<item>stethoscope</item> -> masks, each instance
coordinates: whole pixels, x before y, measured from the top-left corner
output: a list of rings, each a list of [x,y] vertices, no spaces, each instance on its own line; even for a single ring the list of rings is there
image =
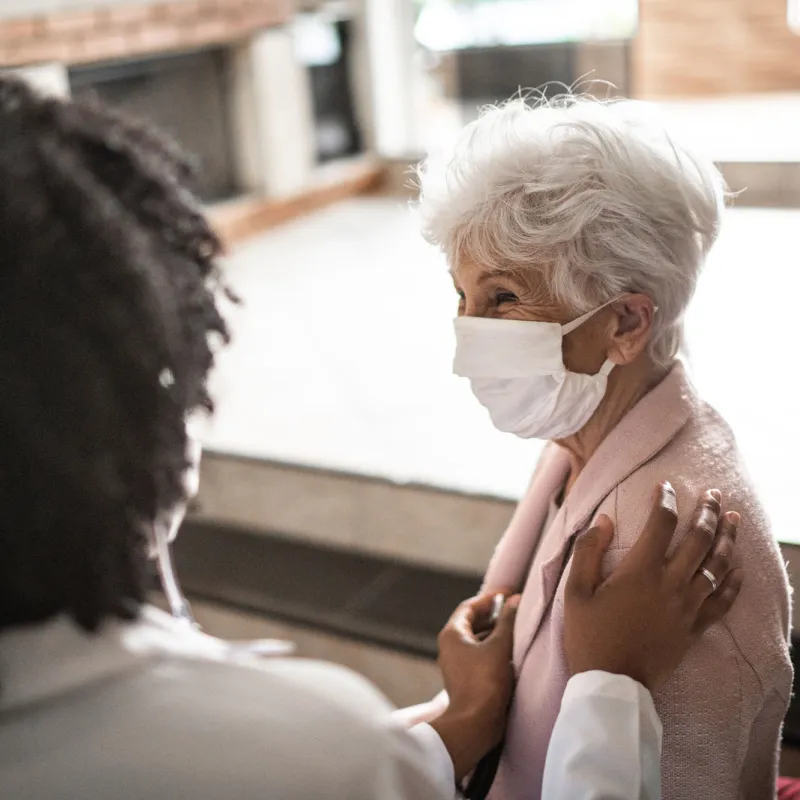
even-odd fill
[[[205,636],[197,622],[189,602],[182,590],[175,571],[170,546],[170,531],[165,530],[164,526],[156,524],[153,531],[156,562],[162,587],[173,618],[181,624]],[[217,646],[222,646],[224,654],[233,658],[242,657],[273,657],[290,655],[296,650],[293,642],[271,639],[228,641],[209,636]],[[476,767],[463,793],[466,800],[485,800],[494,781],[505,742],[501,742],[498,746],[483,758]],[[492,615],[492,623],[496,622],[502,607],[502,602],[495,605]],[[178,526],[181,520],[177,520],[173,525]]]
[[[270,639],[235,641],[222,640],[203,633],[197,622],[189,602],[182,590],[175,571],[170,542],[174,539],[182,520],[182,513],[166,524],[155,522],[152,528],[152,538],[156,562],[161,584],[173,618],[180,624],[207,638],[223,648],[223,652],[230,657],[270,657],[287,656],[293,654],[296,648],[294,643],[282,640]],[[485,800],[496,775],[503,748],[503,742],[481,760],[472,775],[464,792],[466,800]],[[184,478],[189,496],[196,494],[199,483],[199,466],[201,450],[198,438],[190,434],[189,468]],[[497,595],[491,616],[491,625],[495,624],[503,608],[504,597]]]
[[[266,639],[235,641],[221,640],[203,633],[197,622],[189,602],[181,588],[175,572],[170,545],[170,532],[160,525],[154,525],[154,538],[156,562],[163,590],[173,618],[183,625],[214,641],[218,646],[222,646],[224,654],[231,657],[271,657],[291,655],[295,650],[295,646],[292,642],[274,639]],[[176,520],[175,526],[180,525],[180,520]]]
[[[222,648],[223,654],[234,657],[246,656],[288,656],[296,650],[294,643],[275,639],[232,641],[218,639],[202,632],[189,602],[181,588],[174,567],[170,544],[175,538],[182,522],[185,508],[172,514],[166,519],[157,519],[152,526],[152,544],[162,588],[173,617],[179,624],[195,631]],[[187,419],[186,424],[188,465],[182,478],[187,499],[196,496],[200,481],[200,464],[202,453],[200,433],[203,423],[202,415],[194,414]],[[159,379],[166,389],[174,380],[169,370],[165,370]]]

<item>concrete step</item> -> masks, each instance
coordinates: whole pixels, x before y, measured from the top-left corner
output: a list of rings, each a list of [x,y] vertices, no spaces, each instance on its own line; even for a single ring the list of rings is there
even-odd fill
[[[236,525],[207,522],[196,513],[186,521],[174,547],[176,567],[199,624],[210,634],[229,639],[279,638],[295,642],[298,656],[332,661],[355,670],[374,682],[397,706],[413,705],[433,697],[442,687],[436,663],[437,635],[458,603],[478,591],[482,572],[459,572],[368,553],[358,548],[335,547],[284,533],[271,532],[264,526],[246,529]]]
[[[740,193],[733,202],[736,207],[800,208],[800,162],[742,161],[725,161],[717,163],[731,190]]]
[[[513,501],[414,484],[405,484],[345,472],[298,466],[269,460],[207,451],[202,462],[201,490],[194,507],[192,521],[201,524],[247,530],[251,535],[268,537],[277,533],[293,540],[451,572],[482,575],[495,546],[510,520],[515,505]]]
[[[482,573],[456,572],[373,555],[359,551],[306,542],[284,534],[257,532],[227,525],[204,523],[189,519],[175,545],[176,566],[186,593],[196,598],[238,610],[424,658],[436,658],[436,637],[458,603],[479,591]]]

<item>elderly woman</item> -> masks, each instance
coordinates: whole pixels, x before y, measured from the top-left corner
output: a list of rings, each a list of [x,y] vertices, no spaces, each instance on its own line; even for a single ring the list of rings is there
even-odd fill
[[[730,430],[717,413],[699,398],[678,358],[683,336],[683,319],[703,263],[717,235],[725,188],[717,170],[668,137],[643,105],[570,99],[531,108],[519,100],[489,111],[466,129],[447,160],[430,159],[421,167],[421,214],[426,238],[446,252],[459,298],[455,371],[467,379],[497,428],[524,438],[550,439],[523,499],[487,570],[486,589],[523,592],[516,625],[514,661],[518,682],[498,772],[490,796],[496,800],[539,799],[547,747],[569,673],[564,653],[564,590],[574,539],[601,512],[613,519],[617,536],[604,568],[610,573],[636,541],[646,519],[653,485],[667,475],[677,490],[680,538],[686,530],[698,487],[717,486],[726,504],[741,511],[740,553],[747,577],[738,603],[728,618],[707,633],[655,700],[664,725],[663,790],[666,800],[769,798],[775,793],[781,723],[790,697],[792,675],[787,644],[790,623],[789,590],[781,557]]]

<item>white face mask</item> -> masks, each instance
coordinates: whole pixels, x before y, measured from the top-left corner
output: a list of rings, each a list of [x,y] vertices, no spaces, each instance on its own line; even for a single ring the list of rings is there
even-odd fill
[[[586,424],[599,405],[606,391],[608,375],[615,365],[607,359],[596,375],[586,375],[567,371],[563,363],[562,346],[563,337],[577,328],[596,313],[619,298],[611,301],[566,324],[471,317],[460,317],[455,320],[456,346],[454,374],[470,379],[472,391],[482,405],[486,407],[496,428],[523,438],[560,439],[574,434]]]

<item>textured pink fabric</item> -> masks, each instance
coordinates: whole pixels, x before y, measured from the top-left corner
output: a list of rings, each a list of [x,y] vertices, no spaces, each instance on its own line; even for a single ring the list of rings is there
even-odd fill
[[[565,451],[551,444],[543,454],[528,490],[497,549],[486,574],[486,588],[519,588],[524,592],[517,618],[514,661],[519,680],[507,730],[506,747],[491,795],[492,800],[539,800],[546,751],[568,676],[563,645],[563,595],[573,536],[586,529],[598,513],[607,513],[616,524],[615,540],[604,567],[609,573],[639,536],[648,514],[655,485],[667,477],[677,491],[680,519],[675,541],[684,535],[697,497],[703,489],[719,488],[726,507],[742,513],[737,547],[747,576],[739,600],[727,619],[707,632],[655,700],[664,725],[663,800],[733,800],[739,798],[766,800],[775,796],[779,734],[791,691],[792,671],[788,653],[790,618],[789,586],[780,553],[739,456],[732,433],[723,420],[698,398],[680,364],[616,426],[587,464],[548,531],[539,539],[550,495],[564,482],[569,468]]]
[[[800,800],[800,780],[792,778],[779,778],[778,783],[778,800]]]

